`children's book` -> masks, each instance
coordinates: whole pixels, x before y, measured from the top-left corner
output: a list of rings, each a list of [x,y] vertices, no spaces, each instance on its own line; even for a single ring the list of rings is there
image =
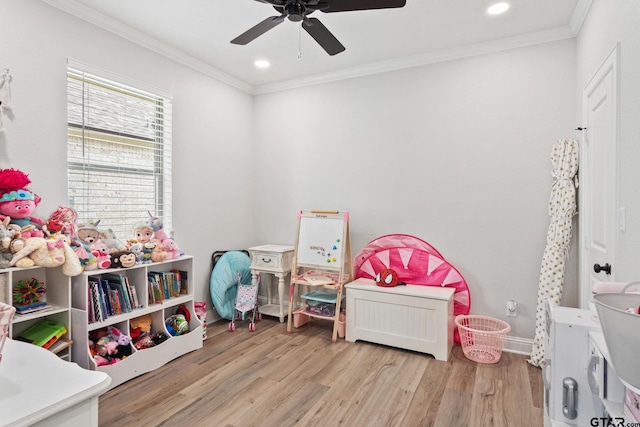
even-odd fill
[[[184,295],[188,294],[188,272],[182,270],[174,269],[170,271],[174,273],[177,283],[177,287],[180,295]]]
[[[54,306],[45,302],[40,302],[42,303],[33,304],[29,306],[26,306],[16,307],[16,313],[19,314],[28,314],[36,312],[38,312],[50,309]]]
[[[18,335],[17,340],[28,342],[42,347],[46,345],[50,345],[67,332],[66,327],[62,324],[51,321],[44,320],[37,323],[27,329]]]

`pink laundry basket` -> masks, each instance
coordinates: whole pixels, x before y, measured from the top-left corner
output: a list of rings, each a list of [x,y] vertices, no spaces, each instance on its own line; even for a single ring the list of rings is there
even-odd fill
[[[505,338],[511,328],[507,323],[501,320],[485,316],[477,315],[458,315],[455,319],[455,323],[458,328],[462,348],[465,356],[469,359],[476,362],[488,364],[497,363],[500,359]]]
[[[5,341],[8,336],[9,330],[15,311],[16,311],[14,307],[0,302],[0,362],[2,359],[2,352]]]

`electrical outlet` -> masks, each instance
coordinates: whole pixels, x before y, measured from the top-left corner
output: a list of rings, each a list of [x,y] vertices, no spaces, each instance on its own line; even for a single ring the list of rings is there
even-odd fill
[[[517,302],[514,300],[508,300],[507,303],[507,316],[510,317],[517,317]]]

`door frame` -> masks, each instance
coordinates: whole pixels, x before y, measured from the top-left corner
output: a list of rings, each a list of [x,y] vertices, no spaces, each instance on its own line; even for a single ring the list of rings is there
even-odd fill
[[[582,120],[584,129],[580,139],[580,152],[579,169],[582,173],[580,175],[580,184],[578,192],[579,198],[579,227],[580,233],[579,280],[580,287],[578,293],[581,308],[588,309],[591,296],[591,287],[589,275],[593,266],[588,265],[586,250],[587,241],[586,226],[588,222],[585,217],[588,213],[585,186],[589,182],[584,175],[587,170],[586,166],[588,152],[587,148],[590,132],[589,128],[592,124],[587,122],[588,114],[587,98],[601,82],[607,74],[611,73],[613,79],[612,102],[612,116],[614,132],[613,151],[615,158],[614,162],[615,166],[614,171],[615,175],[614,188],[610,189],[614,205],[609,211],[613,217],[614,229],[612,234],[613,238],[611,245],[611,259],[605,261],[613,266],[609,280],[614,281],[617,264],[618,240],[617,234],[620,230],[619,205],[619,122],[619,114],[620,48],[620,44],[616,43],[603,62],[592,76],[582,92]]]

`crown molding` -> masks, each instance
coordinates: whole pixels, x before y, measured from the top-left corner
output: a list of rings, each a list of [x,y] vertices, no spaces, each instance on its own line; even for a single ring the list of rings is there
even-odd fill
[[[576,37],[577,36],[591,7],[593,0],[578,0],[576,7],[573,14],[569,25]]]
[[[501,51],[561,40],[569,38],[574,38],[577,34],[568,26],[538,32],[453,48],[434,51],[423,54],[374,63],[359,67],[355,67],[342,70],[336,72],[320,74],[299,79],[290,80],[282,82],[254,87],[253,95],[270,93],[324,83],[376,74],[432,64]]]
[[[73,0],[42,0],[43,2],[90,23],[150,50],[216,79],[245,92],[251,94],[254,89],[251,85],[217,69],[177,49],[171,47],[129,26],[123,24]]]
[[[459,59],[479,55],[556,41],[576,37],[591,6],[593,0],[579,0],[570,23],[566,26],[553,29],[454,48],[438,50],[422,54],[369,64],[321,74],[264,85],[253,86],[161,42],[79,3],[74,0],[42,0],[43,2],[106,30],[150,50],[216,79],[251,95],[259,95],[365,76]]]

